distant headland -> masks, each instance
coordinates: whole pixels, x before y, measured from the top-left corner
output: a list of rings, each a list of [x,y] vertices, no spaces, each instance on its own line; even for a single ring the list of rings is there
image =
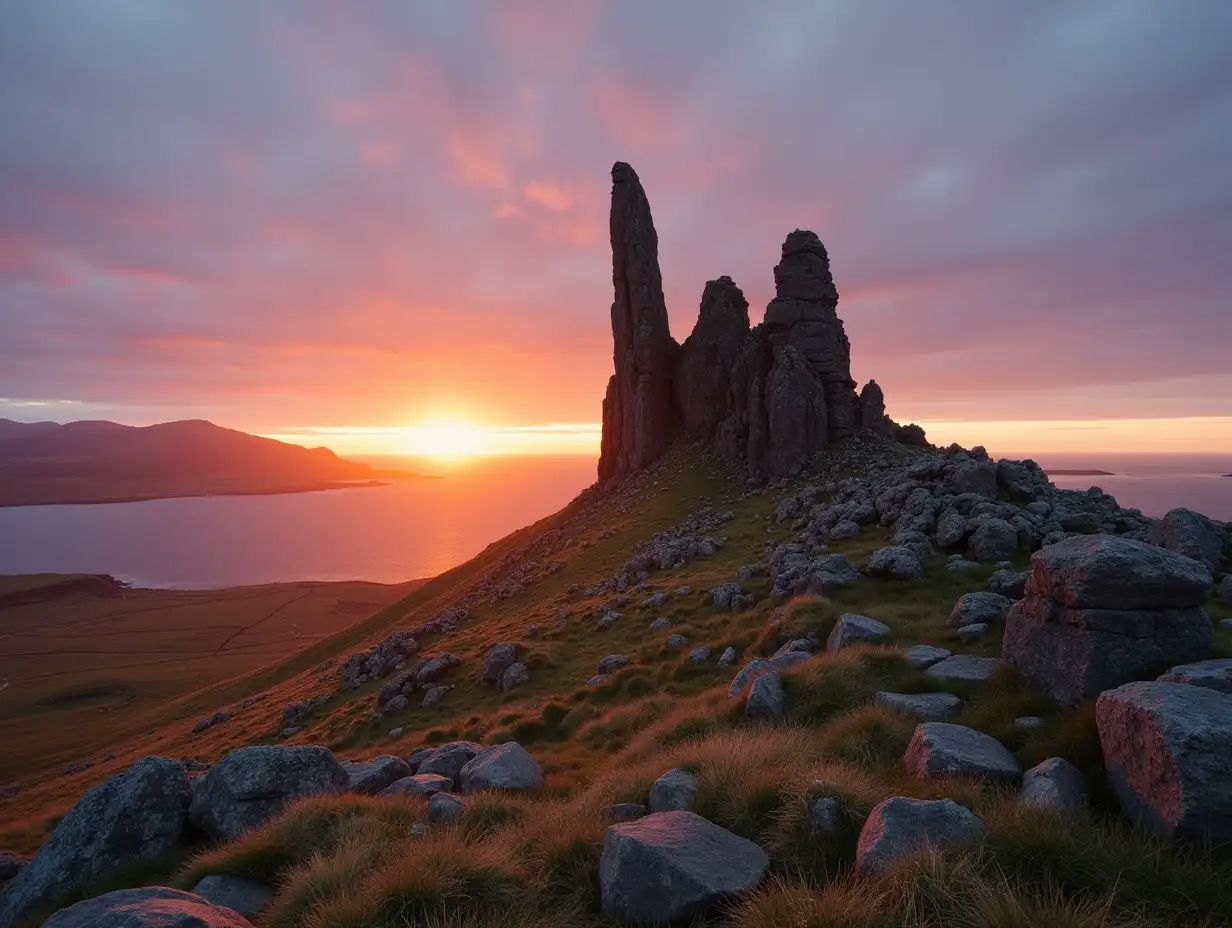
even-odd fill
[[[129,426],[107,421],[51,422],[23,423],[0,418],[0,506],[127,502],[177,497],[278,494],[385,485],[383,481],[416,476],[408,472],[375,470],[370,465],[344,460],[326,448],[306,448],[229,429],[201,420],[184,420],[143,427]]]

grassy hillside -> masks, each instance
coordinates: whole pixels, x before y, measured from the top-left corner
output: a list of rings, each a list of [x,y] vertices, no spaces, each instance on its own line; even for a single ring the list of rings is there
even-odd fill
[[[701,783],[693,809],[762,845],[773,859],[773,877],[759,892],[715,916],[713,922],[741,926],[1144,926],[1224,924],[1232,906],[1232,862],[1207,854],[1160,846],[1120,824],[1103,773],[1091,704],[1060,711],[1005,673],[983,684],[943,685],[906,665],[901,648],[925,642],[968,654],[1000,655],[1000,628],[968,645],[945,622],[958,595],[985,588],[992,567],[952,571],[937,560],[919,582],[864,580],[830,596],[775,602],[766,575],[741,581],[758,602],[743,613],[716,608],[708,591],[765,559],[765,546],[792,534],[774,521],[776,503],[804,483],[748,492],[736,475],[691,449],[681,449],[606,497],[588,491],[562,512],[514,534],[372,616],[277,663],[220,681],[161,707],[151,730],[116,738],[115,759],[87,772],[36,784],[0,804],[0,841],[32,850],[44,835],[48,818],[66,809],[84,788],[148,752],[215,760],[231,749],[249,743],[326,744],[342,758],[360,759],[458,739],[522,742],[543,767],[548,787],[538,796],[483,796],[471,802],[460,825],[413,838],[410,825],[426,820],[422,801],[354,797],[308,800],[269,827],[187,861],[167,861],[155,876],[189,888],[204,873],[231,873],[265,881],[278,891],[261,924],[273,926],[448,925],[605,925],[596,913],[604,808],[616,801],[643,801],[654,778],[677,765],[695,772]],[[1020,808],[1012,791],[965,780],[916,780],[900,763],[916,719],[872,704],[877,691],[920,692],[943,688],[965,699],[957,721],[998,737],[1025,767],[1059,754],[1082,768],[1092,788],[1090,814],[1065,818]],[[954,798],[984,818],[990,835],[980,847],[924,859],[887,880],[857,881],[850,874],[858,825],[876,802],[893,795]],[[462,603],[470,612],[454,633],[422,637],[418,654],[454,653],[463,660],[443,681],[455,685],[437,708],[380,712],[377,681],[340,693],[335,670],[345,656]],[[786,674],[788,714],[774,724],[744,720],[743,701],[726,695],[731,678],[745,662],[811,630],[825,636],[843,611],[873,616],[894,630],[890,643],[820,655]],[[652,589],[670,593],[661,608],[640,607],[650,590],[587,596],[587,589],[616,573],[642,542],[709,506],[733,515],[712,533],[727,537],[717,554],[650,575]],[[530,684],[504,695],[476,679],[490,647],[517,640],[533,675]],[[809,820],[809,804],[825,794],[840,798],[844,823],[837,834],[818,837]],[[199,735],[190,731],[196,718],[263,693],[269,697]],[[884,529],[830,545],[859,564],[888,538]],[[735,668],[691,664],[687,652],[697,645],[738,650]],[[336,693],[283,738],[284,705]],[[601,657],[628,654],[633,661],[600,685],[587,686]],[[855,465],[836,453],[819,484]],[[1217,635],[1218,654],[1232,656],[1232,630]],[[598,630],[598,620],[611,608],[622,614],[608,631]],[[1024,714],[1044,719],[1030,732],[1013,725]],[[670,633],[684,634],[690,645],[668,651]],[[673,623],[666,632],[647,629],[660,616]]]

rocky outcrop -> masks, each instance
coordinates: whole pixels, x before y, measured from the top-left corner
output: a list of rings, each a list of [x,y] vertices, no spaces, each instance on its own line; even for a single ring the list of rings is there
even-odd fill
[[[676,434],[677,422],[672,386],[673,372],[679,347],[671,337],[658,260],[658,240],[647,196],[634,169],[620,161],[613,166],[610,223],[614,295],[611,317],[615,345],[614,356],[615,372],[609,382],[603,405],[603,426],[599,478],[605,480],[640,471],[662,455]]]
[[[887,439],[927,445],[920,428],[899,426],[885,414],[884,394],[873,380],[858,397],[850,368],[850,344],[837,313],[838,293],[831,274],[827,250],[814,232],[798,229],[787,236],[774,274],[776,291],[761,325],[750,328],[747,301],[730,277],[720,277],[705,284],[696,328],[681,347],[671,338],[658,260],[658,241],[645,191],[632,167],[618,162],[612,169],[613,184],[610,221],[614,293],[612,317],[615,368],[603,404],[603,430],[599,476],[603,482],[642,470],[659,457],[679,434],[712,443],[718,454],[745,466],[752,477],[781,477],[801,472],[828,443],[841,440],[864,428]]]
[[[0,895],[0,926],[7,926],[71,891],[104,879],[122,868],[166,854],[179,845],[184,834],[189,800],[189,783],[186,769],[180,762],[162,757],[145,757],[126,771],[90,789],[60,822],[32,861],[23,867]]]
[[[750,330],[747,301],[739,287],[728,277],[724,276],[707,282],[703,293],[698,320],[692,333],[681,346],[674,382],[676,400],[684,430],[693,438],[708,439],[713,436],[726,410],[732,371],[739,359]]]
[[[1161,666],[1198,660],[1206,655],[1214,641],[1211,622],[1201,607],[1212,584],[1207,567],[1188,557],[1127,538],[1105,535],[1073,537],[1035,553],[1024,599],[1013,606],[1006,619],[1002,653],[1025,681],[1060,703],[1073,705],[1085,698],[1152,672]]]
[[[198,895],[164,887],[155,886],[120,890],[78,903],[58,912],[44,923],[45,928],[253,928],[248,920],[233,909],[214,904]]]

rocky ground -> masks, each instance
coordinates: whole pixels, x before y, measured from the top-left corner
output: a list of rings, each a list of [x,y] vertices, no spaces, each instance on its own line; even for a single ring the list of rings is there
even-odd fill
[[[117,746],[116,759],[64,779],[91,787],[46,826],[11,827],[13,852],[0,853],[0,924],[99,925],[589,925],[702,921],[730,925],[1220,925],[1232,910],[1232,607],[1227,526],[1181,510],[1152,521],[1099,492],[1057,491],[1031,462],[993,461],[979,450],[910,448],[868,432],[827,449],[807,475],[756,485],[700,447],[678,447],[646,471],[581,497],[560,514],[509,538],[369,622],[269,671],[205,693],[144,743]],[[0,809],[37,810],[51,786],[23,781]]]

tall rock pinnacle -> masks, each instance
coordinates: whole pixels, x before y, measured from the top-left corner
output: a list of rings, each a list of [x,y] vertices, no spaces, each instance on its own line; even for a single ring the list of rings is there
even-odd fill
[[[727,276],[707,282],[703,293],[698,320],[692,333],[682,345],[675,378],[675,394],[684,429],[692,438],[710,439],[725,413],[732,369],[738,360],[750,328],[747,302],[740,288]]]
[[[672,387],[673,372],[679,347],[671,338],[658,259],[658,241],[648,200],[635,170],[627,164],[618,161],[613,167],[610,230],[613,264],[614,301],[611,308],[615,372],[610,380],[603,405],[603,432],[598,474],[601,481],[641,470],[664,453],[678,430]]]

